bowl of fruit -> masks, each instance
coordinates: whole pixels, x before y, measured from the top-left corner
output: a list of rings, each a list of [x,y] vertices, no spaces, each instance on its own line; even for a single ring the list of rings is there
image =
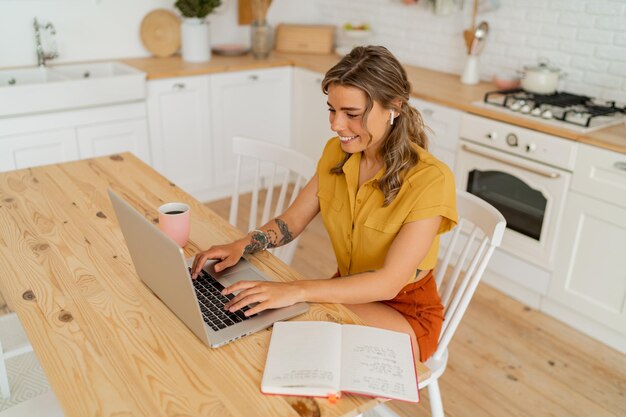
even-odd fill
[[[372,32],[370,26],[367,24],[361,24],[355,25],[357,24],[346,23],[343,27],[343,31],[346,36],[353,39],[364,39],[370,36]]]

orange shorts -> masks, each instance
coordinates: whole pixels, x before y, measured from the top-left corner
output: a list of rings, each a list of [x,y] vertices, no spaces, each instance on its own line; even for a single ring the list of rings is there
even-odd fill
[[[420,361],[424,362],[435,352],[438,344],[438,339],[441,331],[444,318],[443,307],[436,285],[435,279],[432,270],[427,275],[417,282],[411,283],[402,288],[402,289],[395,298],[385,301],[380,301],[401,313],[408,322],[415,334],[418,344],[420,352]],[[332,278],[340,277],[339,271]]]
[[[420,361],[424,362],[435,352],[438,344],[438,340],[444,319],[443,308],[440,297],[438,293],[434,276],[431,270],[425,277],[418,281],[407,285],[401,290],[395,298],[387,301],[382,301],[402,314],[409,323],[415,334],[420,350]]]

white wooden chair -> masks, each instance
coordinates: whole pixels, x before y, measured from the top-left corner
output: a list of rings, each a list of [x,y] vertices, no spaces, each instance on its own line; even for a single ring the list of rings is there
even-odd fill
[[[229,222],[236,226],[237,222],[239,199],[244,164],[252,162],[255,169],[254,182],[249,217],[248,230],[253,230],[280,214],[294,201],[298,193],[315,173],[316,161],[292,149],[260,140],[241,137],[233,137],[233,151],[237,158],[235,184],[231,200]],[[297,246],[298,237],[288,244],[270,251],[286,263],[290,265]],[[266,193],[265,201],[262,211],[260,222],[256,222],[258,218],[259,191],[264,189]],[[276,203],[272,207],[274,188],[280,185],[280,189]],[[290,196],[288,196],[291,181],[294,181]]]
[[[6,360],[33,350],[21,324],[15,312],[0,316],[0,392],[5,400],[10,397],[10,387],[6,365]]]
[[[444,413],[438,381],[446,368],[448,356],[448,346],[465,312],[494,251],[500,245],[506,226],[506,221],[502,214],[490,204],[468,192],[457,190],[457,209],[459,216],[459,224],[450,234],[447,248],[437,268],[435,277],[444,308],[445,317],[436,352],[425,363],[431,371],[431,377],[419,382],[419,389],[428,388],[432,417],[444,417]]]

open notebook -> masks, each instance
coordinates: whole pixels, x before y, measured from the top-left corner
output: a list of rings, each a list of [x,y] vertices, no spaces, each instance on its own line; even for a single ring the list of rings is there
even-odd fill
[[[344,392],[415,402],[419,402],[419,393],[412,346],[409,335],[397,332],[359,325],[343,325],[331,322],[310,321],[276,322],[274,326],[262,381],[261,392],[268,394],[275,394],[326,397],[338,397]]]

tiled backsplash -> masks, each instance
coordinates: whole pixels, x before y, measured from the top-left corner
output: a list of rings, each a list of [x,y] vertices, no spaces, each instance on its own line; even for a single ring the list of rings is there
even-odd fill
[[[486,20],[491,27],[487,42],[480,58],[481,78],[487,80],[497,71],[511,72],[536,63],[539,57],[545,57],[567,74],[561,84],[561,90],[626,103],[626,0],[482,0],[483,5],[500,4],[495,10],[479,12],[477,21]],[[438,16],[433,13],[428,1],[421,0],[415,5],[405,5],[399,0],[322,0],[316,0],[322,20],[342,26],[345,22],[370,24],[375,33],[369,43],[384,44],[405,63],[452,73],[461,74],[465,63],[466,53],[462,32],[470,25],[471,1],[465,0],[463,11],[447,16]]]

